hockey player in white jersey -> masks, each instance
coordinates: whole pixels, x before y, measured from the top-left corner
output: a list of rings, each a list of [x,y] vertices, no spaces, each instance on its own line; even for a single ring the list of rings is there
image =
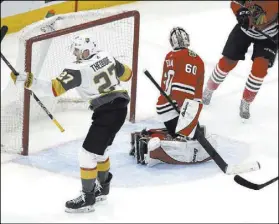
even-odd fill
[[[128,93],[120,84],[120,81],[128,81],[132,75],[131,69],[126,65],[118,61],[108,53],[103,51],[98,50],[96,45],[90,36],[81,35],[74,38],[71,49],[77,60],[64,69],[60,75],[50,81],[41,80],[34,77],[33,73],[23,73],[16,77],[13,73],[11,76],[17,86],[24,83],[25,88],[30,89],[39,96],[46,95],[57,97],[71,89],[76,88],[81,97],[90,100],[90,109],[94,111],[92,117],[92,124],[80,150],[79,158],[82,187],[81,195],[74,199],[66,202],[66,212],[86,212],[93,211],[95,202],[102,199],[109,194],[110,186],[112,175],[109,171],[110,167],[110,163],[106,148],[111,145],[115,136],[124,123],[127,113],[127,106],[130,100]]]

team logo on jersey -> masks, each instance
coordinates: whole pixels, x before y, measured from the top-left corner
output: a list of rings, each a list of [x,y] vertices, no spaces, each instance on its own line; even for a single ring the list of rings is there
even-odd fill
[[[194,52],[190,50],[188,50],[190,58],[191,57],[197,57],[197,54]]]
[[[267,20],[266,13],[262,8],[262,7],[256,4],[249,6],[249,10],[251,13],[252,23],[255,25],[261,25],[267,23]]]
[[[85,38],[85,42],[88,43],[89,43],[90,39],[89,38]]]

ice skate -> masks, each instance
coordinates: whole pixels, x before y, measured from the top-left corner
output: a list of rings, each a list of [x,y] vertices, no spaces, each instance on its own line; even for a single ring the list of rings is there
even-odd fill
[[[243,99],[241,100],[240,109],[240,113],[239,113],[241,118],[245,119],[246,120],[250,118],[250,113],[249,111],[250,103],[249,103]]]
[[[65,211],[69,213],[83,213],[92,212],[94,211],[94,207],[93,207],[96,201],[95,195],[93,191],[89,193],[85,192],[82,191],[80,196],[76,198],[66,202],[66,207]]]
[[[113,176],[111,173],[109,173],[108,178],[105,183],[101,183],[97,182],[96,185],[95,192],[96,202],[103,201],[107,199],[107,195],[109,194],[110,187],[110,183]]]
[[[213,92],[215,91],[211,90],[208,90],[210,89],[206,88],[203,93],[202,103],[205,105],[209,105],[212,97]]]

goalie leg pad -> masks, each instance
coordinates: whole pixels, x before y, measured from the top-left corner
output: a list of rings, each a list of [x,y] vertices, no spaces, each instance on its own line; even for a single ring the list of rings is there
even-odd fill
[[[194,140],[190,140],[185,142],[183,141],[163,141],[161,142],[161,146],[166,153],[173,159],[179,162],[181,162],[187,164],[192,164],[204,162],[209,160],[211,158],[208,154],[199,143],[198,141]]]
[[[147,147],[148,151],[145,157],[145,161],[148,167],[152,167],[160,163],[165,162],[158,159],[155,158],[162,158],[162,156],[155,155],[158,153],[160,155],[162,150],[161,145],[161,141],[158,137],[154,137],[149,140]]]
[[[160,139],[172,139],[171,135],[168,133],[167,129],[163,128],[159,128],[155,129],[151,129],[147,130],[145,129],[139,132],[135,132],[131,133],[131,147],[129,153],[130,156],[134,156],[137,160],[137,164],[138,163],[146,164],[144,162],[144,154],[147,154],[147,144],[150,138],[154,137],[158,137]]]
[[[145,164],[145,160],[144,158],[147,153],[147,144],[149,137],[144,135],[143,136],[143,132],[133,132],[135,133],[131,133],[131,148],[129,154],[130,155],[135,157],[137,161],[138,164],[142,164],[143,165]]]
[[[148,143],[148,152],[146,156],[146,162],[149,166],[153,166],[159,163],[178,164],[189,164],[202,163],[211,160],[210,156],[196,140],[184,141],[171,141],[161,140],[158,138],[152,138]],[[208,139],[215,148],[217,146],[216,142],[211,135]]]

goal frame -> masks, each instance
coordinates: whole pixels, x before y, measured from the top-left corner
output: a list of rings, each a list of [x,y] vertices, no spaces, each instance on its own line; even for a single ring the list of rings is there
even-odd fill
[[[130,114],[129,121],[133,123],[135,122],[136,108],[137,77],[138,65],[139,38],[140,20],[140,15],[138,11],[134,10],[132,11],[122,12],[118,14],[99,19],[81,24],[48,33],[42,34],[31,38],[26,41],[25,62],[25,72],[32,72],[32,47],[34,43],[42,41],[48,39],[69,34],[74,32],[79,31],[113,22],[127,18],[134,17],[133,49],[132,70],[133,74],[131,82],[131,89]],[[29,152],[29,136],[30,114],[30,105],[31,91],[25,89],[24,92],[23,117],[22,145],[22,150],[21,154],[26,156]]]

